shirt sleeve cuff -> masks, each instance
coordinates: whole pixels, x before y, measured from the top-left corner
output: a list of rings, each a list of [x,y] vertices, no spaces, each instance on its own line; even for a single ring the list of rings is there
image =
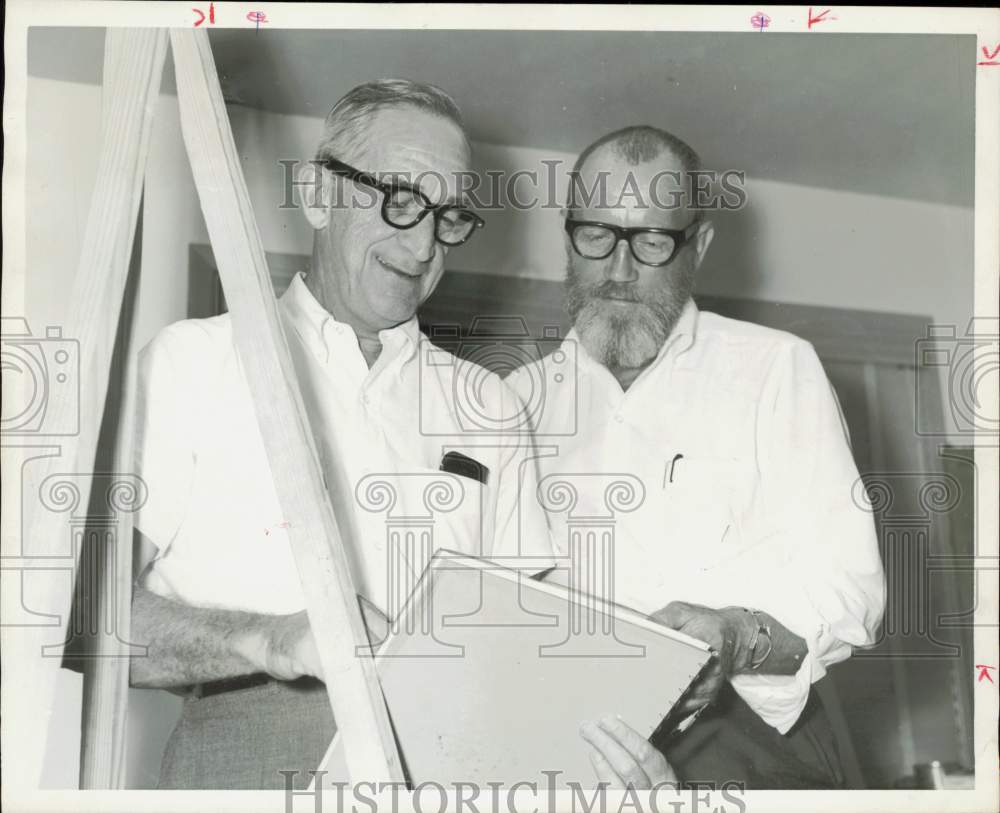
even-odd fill
[[[821,662],[809,650],[795,675],[746,674],[736,675],[731,680],[731,684],[740,696],[761,719],[783,734],[787,733],[797,721],[808,700],[811,684],[825,675],[826,671]]]
[[[851,650],[850,646],[837,639],[825,625],[819,625],[806,638],[807,652],[797,672],[793,675],[776,675],[753,673],[734,676],[731,680],[731,684],[744,701],[767,723],[783,734],[787,733],[797,721],[808,700],[811,685],[826,676],[827,666],[849,657]]]

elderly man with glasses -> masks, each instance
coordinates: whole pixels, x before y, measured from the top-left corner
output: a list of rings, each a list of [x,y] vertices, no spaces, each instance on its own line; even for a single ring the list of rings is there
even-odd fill
[[[356,587],[369,606],[392,618],[433,551],[428,539],[394,547],[387,539],[386,509],[398,516],[422,517],[441,493],[427,494],[448,472],[456,499],[435,514],[433,545],[479,556],[515,558],[533,573],[552,565],[546,522],[539,509],[518,510],[518,491],[536,487],[531,465],[522,467],[530,438],[487,439],[461,425],[451,402],[455,391],[475,386],[484,421],[518,412],[516,398],[497,377],[471,365],[424,363],[426,344],[414,314],[442,277],[447,250],[468,240],[484,222],[458,199],[459,177],[469,169],[470,149],[455,102],[438,88],[401,80],[383,80],[358,86],[341,99],[327,117],[323,139],[302,177],[303,212],[314,232],[311,268],[295,278],[278,303],[305,403],[347,543]],[[136,522],[149,554],[134,594],[132,639],[149,649],[132,660],[133,685],[172,689],[185,695],[182,716],[167,745],[160,777],[161,788],[283,788],[282,770],[298,770],[295,787],[307,785],[335,731],[296,568],[227,315],[168,325],[143,352],[140,361],[140,409],[137,466],[150,495]],[[378,501],[391,491],[393,504]]]
[[[628,474],[642,481],[643,504],[617,517],[612,549],[597,551],[596,566],[610,580],[613,600],[711,644],[718,656],[687,697],[684,712],[705,712],[683,733],[657,742],[683,781],[771,788],[840,787],[844,782],[831,729],[812,685],[856,647],[873,644],[884,608],[884,580],[871,513],[853,500],[858,475],[835,396],[811,344],[785,333],[699,311],[692,298],[697,273],[714,235],[706,210],[712,203],[693,194],[706,188],[695,150],[669,131],[637,125],[608,134],[583,151],[575,165],[565,214],[568,310],[575,324],[560,358],[578,358],[575,376],[544,359],[507,379],[525,398],[536,380],[547,382],[546,403],[535,411],[539,436],[558,439],[558,453],[541,458],[542,485],[555,476],[578,485],[574,511],[581,516],[599,515],[604,508],[600,474]],[[568,535],[557,527],[554,539],[558,549]]]

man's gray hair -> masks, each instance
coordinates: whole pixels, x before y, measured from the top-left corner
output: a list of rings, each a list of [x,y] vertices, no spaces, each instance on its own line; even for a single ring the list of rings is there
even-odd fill
[[[388,78],[367,82],[352,89],[337,102],[326,116],[323,136],[316,151],[316,158],[320,160],[333,157],[343,160],[354,155],[365,143],[369,124],[374,116],[381,110],[388,108],[411,107],[452,121],[462,132],[467,143],[469,139],[458,106],[450,95],[434,85],[402,79]]]

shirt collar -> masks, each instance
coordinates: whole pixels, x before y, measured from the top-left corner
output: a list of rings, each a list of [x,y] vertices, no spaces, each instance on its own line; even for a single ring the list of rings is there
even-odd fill
[[[360,353],[355,332],[351,326],[335,319],[319,302],[306,285],[303,272],[299,272],[294,277],[279,301],[293,327],[306,345],[324,362],[328,362],[332,354],[342,347],[346,337],[351,348]],[[417,317],[413,316],[410,320],[394,327],[379,331],[379,339],[383,347],[382,353],[388,362],[399,356],[405,360],[411,358],[417,350],[420,334]]]
[[[695,341],[699,316],[699,311],[693,298],[689,298],[683,309],[681,314],[670,335],[661,348],[654,365],[656,364],[670,352],[676,357],[687,351]]]
[[[669,356],[676,358],[688,350],[695,341],[700,311],[692,298],[689,298],[683,309],[679,318],[670,334],[661,347],[655,359],[643,373],[659,366]],[[582,344],[578,333],[574,327],[566,336],[565,343],[575,343],[577,357],[587,368],[599,367],[607,372],[604,367],[591,357]]]

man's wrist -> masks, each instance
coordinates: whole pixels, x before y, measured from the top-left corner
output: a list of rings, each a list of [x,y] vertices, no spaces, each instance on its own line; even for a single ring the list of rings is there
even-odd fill
[[[231,645],[233,653],[245,660],[250,667],[250,672],[269,672],[268,667],[274,634],[272,619],[264,617],[260,623],[256,623],[245,629],[235,632],[231,638]]]
[[[757,635],[758,626],[756,620],[750,611],[742,607],[726,607],[721,611],[727,620],[731,635],[734,641],[730,674],[741,674],[749,671],[752,663]]]

